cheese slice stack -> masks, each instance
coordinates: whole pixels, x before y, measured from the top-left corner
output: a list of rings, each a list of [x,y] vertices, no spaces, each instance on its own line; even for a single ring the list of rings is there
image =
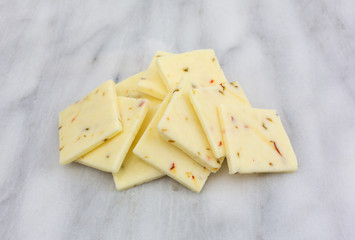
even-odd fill
[[[99,147],[93,150],[87,154],[79,158],[77,162],[100,170],[114,173],[118,172],[125,157],[137,133],[140,128],[143,121],[148,110],[149,101],[145,99],[139,99],[123,97],[118,97],[118,103],[120,110],[123,128],[122,132],[111,139],[107,141]]]
[[[290,142],[279,117],[275,110],[257,109],[242,107],[234,108],[231,106],[221,105],[218,109],[222,131],[229,170],[229,174],[240,173],[284,172],[294,171],[297,170],[297,160]]]
[[[221,130],[219,124],[217,109],[221,104],[227,104],[234,108],[238,108],[244,106],[250,106],[249,102],[244,92],[240,86],[238,82],[234,82],[226,84],[221,84],[217,86],[193,89],[189,95],[191,103],[199,119],[215,157],[220,158],[225,157],[225,153]]]
[[[161,136],[168,142],[176,146],[187,154],[202,166],[206,167],[209,171],[216,172],[220,167],[223,160],[215,158],[210,146],[194,110],[189,101],[188,94],[192,90],[191,83],[187,75],[181,81],[177,89],[173,94],[172,98],[165,111],[158,125],[158,129]]]
[[[133,151],[135,154],[145,161],[170,177],[174,179],[193,191],[200,192],[210,173],[207,169],[198,164],[183,152],[163,139],[161,137],[157,129],[157,126],[164,113],[171,98],[171,94],[168,94],[150,123],[143,135],[140,139]]]

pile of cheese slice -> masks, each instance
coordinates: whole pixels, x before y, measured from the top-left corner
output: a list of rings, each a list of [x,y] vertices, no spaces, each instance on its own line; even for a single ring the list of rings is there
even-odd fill
[[[206,49],[179,54],[174,54],[158,51],[147,70],[137,74],[115,85],[112,80],[105,82],[82,99],[62,111],[59,116],[60,164],[67,164],[74,161],[107,172],[112,172],[117,190],[123,190],[167,175],[193,191],[200,192],[211,172],[216,173],[226,157],[230,174],[243,173],[288,172],[297,170],[297,160],[287,135],[275,110],[252,108],[239,83],[235,82],[228,83],[213,50]]]

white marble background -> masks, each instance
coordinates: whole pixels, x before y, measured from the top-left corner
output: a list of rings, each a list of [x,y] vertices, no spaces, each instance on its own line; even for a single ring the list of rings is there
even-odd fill
[[[355,2],[351,0],[331,1],[277,1],[230,1],[226,0],[194,1],[146,1],[84,0],[80,1],[60,0],[0,0],[0,239],[253,239],[355,239]],[[107,79],[112,78],[117,82],[146,68],[156,50],[180,52],[202,48],[214,48],[229,81],[238,80],[244,88],[253,106],[278,109],[299,160],[299,171],[291,174],[228,175],[226,166],[208,180],[201,194],[194,194],[167,177],[123,192],[116,191],[111,175],[76,164],[61,166],[58,162],[57,116],[60,110],[78,99]]]

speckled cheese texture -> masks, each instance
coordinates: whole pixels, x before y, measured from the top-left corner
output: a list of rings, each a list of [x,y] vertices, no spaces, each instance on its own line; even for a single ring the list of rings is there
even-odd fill
[[[76,103],[71,105],[59,114],[60,161],[61,164],[67,164],[77,159],[105,142],[122,131],[122,127],[119,110],[117,103],[117,95],[115,89],[114,82],[110,80],[101,85],[96,89],[91,92],[85,97]]]
[[[145,75],[145,71],[143,71],[128,78],[116,84],[116,88],[117,94],[118,96],[122,96],[134,98],[144,98],[148,100],[151,104],[152,105],[156,105],[161,103],[161,100],[151,96],[143,93],[138,90],[138,84],[141,78]]]
[[[198,118],[191,104],[190,105],[188,94],[192,89],[190,81],[186,75],[180,82],[176,91],[174,92],[171,100],[167,107],[165,112],[158,125],[158,130],[161,136],[169,143],[174,145],[186,153],[194,160],[212,172],[216,172],[220,167],[224,158],[220,159],[215,158],[210,145],[202,128]]]
[[[155,167],[170,177],[174,179],[193,191],[200,192],[206,181],[210,173],[211,172],[198,164],[182,151],[166,141],[162,139],[157,129],[158,122],[160,121],[171,98],[171,94],[168,94],[155,115],[141,138],[132,152],[138,156],[149,164]]]
[[[157,65],[160,76],[166,87],[169,92],[174,91],[179,83],[183,76],[189,75],[193,83],[196,87],[205,87],[210,86],[217,85],[221,83],[228,83],[221,68],[219,64],[216,56],[213,50],[209,49],[203,49],[184,53],[180,54],[176,54],[168,56],[164,56],[157,59]]]
[[[200,121],[202,127],[214,154],[215,158],[220,158],[225,157],[225,152],[223,144],[222,134],[220,129],[218,115],[217,110],[217,106],[223,104],[227,104],[234,107],[250,106],[249,102],[246,96],[239,83],[235,82],[224,84],[216,86],[195,89],[191,90],[189,95],[191,103]]]
[[[104,143],[97,148],[91,151],[78,159],[77,162],[104,171],[108,172],[117,173],[118,172],[125,157],[138,131],[142,124],[148,110],[149,101],[145,99],[139,99],[123,97],[118,97],[118,100],[121,117],[122,124],[123,128],[122,132],[117,135]]]
[[[138,90],[142,92],[159,99],[164,99],[168,91],[165,86],[159,74],[157,67],[156,60],[159,58],[163,56],[171,55],[173,54],[165,52],[161,51],[158,51],[155,55],[148,68],[143,75],[138,83]]]
[[[140,184],[154,180],[161,177],[165,175],[147,163],[142,160],[134,154],[133,155],[133,150],[139,140],[153,117],[161,102],[160,100],[138,91],[138,82],[144,73],[145,72],[141,72],[120,82],[116,84],[116,88],[118,96],[122,96],[140,98],[144,98],[149,100],[149,109],[147,114],[140,129],[129,150],[118,173],[114,173],[113,176],[117,190],[122,190],[133,187]]]
[[[157,179],[165,175],[161,172],[144,161],[134,154],[133,155],[133,150],[139,140],[155,114],[159,106],[158,104],[154,106],[150,105],[149,110],[139,131],[127,154],[125,159],[118,173],[113,174],[114,181],[117,189],[122,190],[133,187],[137,185]]]
[[[277,172],[288,172],[297,170],[297,160],[289,139],[284,129],[280,119],[275,110],[258,109],[248,108],[234,108],[221,105],[218,109],[219,116],[225,148],[229,171],[230,174],[239,173],[254,173]]]

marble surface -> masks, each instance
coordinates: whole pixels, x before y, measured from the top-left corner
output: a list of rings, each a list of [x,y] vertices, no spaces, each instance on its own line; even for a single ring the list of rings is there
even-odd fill
[[[0,5],[0,210],[0,239],[355,239],[355,2],[350,0],[332,1],[230,1],[226,0],[212,1],[97,1],[1,0]],[[76,164],[61,166],[58,162],[58,112],[109,78],[118,82],[146,68],[156,50],[179,52],[203,48],[214,48],[229,81],[237,80],[242,84],[253,106],[278,109],[299,160],[299,171],[289,174],[228,175],[226,165],[217,173],[211,176],[200,194],[195,194],[167,177],[123,192],[116,191],[111,175]]]

